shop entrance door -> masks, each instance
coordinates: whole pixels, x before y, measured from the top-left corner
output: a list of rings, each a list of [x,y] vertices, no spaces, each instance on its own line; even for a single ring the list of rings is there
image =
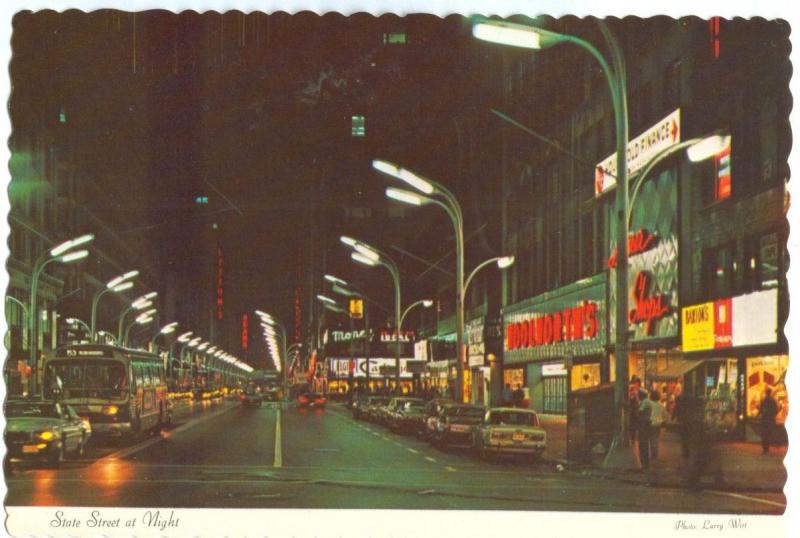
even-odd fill
[[[554,376],[543,378],[544,388],[544,399],[543,412],[547,414],[566,414],[567,396],[567,376]]]

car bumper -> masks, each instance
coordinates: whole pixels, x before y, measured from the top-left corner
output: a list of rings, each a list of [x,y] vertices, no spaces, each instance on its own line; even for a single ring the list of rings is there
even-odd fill
[[[546,448],[545,444],[526,445],[508,444],[493,444],[491,443],[484,446],[488,452],[510,454],[541,454]]]
[[[132,431],[132,427],[130,422],[117,422],[113,423],[92,423],[92,433],[99,436],[119,436],[128,433]]]
[[[45,460],[49,458],[60,450],[62,444],[60,440],[59,441],[43,442],[37,443],[33,441],[28,442],[14,443],[7,446],[7,457],[11,460],[25,460],[30,461]]]

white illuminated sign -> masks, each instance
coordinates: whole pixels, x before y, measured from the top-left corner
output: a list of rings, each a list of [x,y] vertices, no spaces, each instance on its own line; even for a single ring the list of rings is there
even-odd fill
[[[667,148],[680,142],[680,109],[677,109],[634,139],[629,141],[627,149],[627,166],[629,178],[648,163],[653,156]],[[615,153],[598,164],[595,170],[595,195],[598,196],[616,187],[617,165],[617,155]]]

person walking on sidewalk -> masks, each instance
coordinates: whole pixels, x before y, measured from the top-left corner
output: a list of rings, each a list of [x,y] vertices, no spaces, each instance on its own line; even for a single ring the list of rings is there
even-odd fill
[[[506,406],[510,406],[512,402],[512,390],[509,383],[506,383],[502,391],[502,405]]]
[[[650,429],[649,441],[650,449],[650,459],[654,460],[658,459],[659,451],[659,440],[662,427],[667,418],[667,412],[664,405],[660,402],[660,395],[658,390],[653,390],[650,395],[651,404]]]
[[[769,451],[770,445],[774,443],[776,424],[776,416],[779,410],[778,405],[772,395],[772,389],[767,387],[765,391],[764,397],[759,407],[759,414],[761,425],[761,431],[762,453],[766,455]]]
[[[646,390],[641,389],[638,396],[641,402],[637,411],[637,416],[639,452],[640,463],[643,469],[648,469],[650,461],[651,418],[653,414],[653,408],[656,404],[649,398]]]

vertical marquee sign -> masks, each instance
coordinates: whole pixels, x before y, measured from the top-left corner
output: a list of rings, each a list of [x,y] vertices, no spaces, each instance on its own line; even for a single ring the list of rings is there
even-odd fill
[[[628,241],[628,318],[629,328],[633,335],[632,342],[677,337],[680,320],[680,314],[678,298],[677,175],[672,169],[649,176],[641,186],[631,210],[630,234]],[[610,244],[608,261],[610,300],[609,316],[610,338],[614,339],[615,334],[617,247],[613,239]],[[610,238],[616,238],[615,224],[617,219],[611,219]]]

